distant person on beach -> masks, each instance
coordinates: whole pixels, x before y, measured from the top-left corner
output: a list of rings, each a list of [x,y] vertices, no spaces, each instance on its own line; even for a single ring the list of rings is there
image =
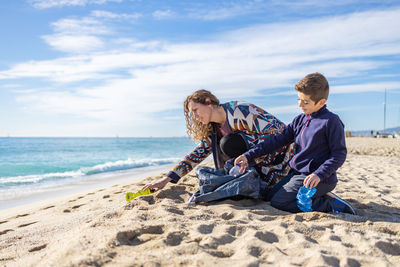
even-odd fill
[[[217,98],[210,92],[206,90],[198,90],[184,100],[184,111],[188,135],[198,142],[197,146],[163,178],[155,182],[146,185],[143,189],[162,189],[168,182],[175,183],[211,154],[213,154],[215,169],[222,169],[226,161],[232,158],[232,160],[249,149],[254,147],[263,140],[267,140],[276,134],[282,132],[286,126],[275,117],[264,110],[252,104],[245,102],[232,101],[227,103],[221,104]],[[294,152],[293,145],[287,144],[256,159],[255,166],[261,178],[271,186],[280,181],[283,177],[287,176],[290,170],[288,163],[292,157]]]
[[[295,142],[295,155],[290,162],[292,170],[288,176],[281,181],[282,186],[274,195],[271,200],[271,205],[278,209],[295,213],[301,211],[298,206],[296,200],[297,193],[303,185],[308,188],[316,188],[316,192],[312,199],[312,210],[324,212],[344,212],[355,214],[351,205],[330,192],[335,188],[338,181],[336,171],[344,163],[347,153],[345,138],[344,126],[338,115],[329,111],[326,106],[329,93],[329,83],[321,73],[311,73],[300,80],[295,86],[298,96],[298,104],[303,113],[299,115],[281,132],[257,145],[235,159],[235,164],[240,164],[240,171],[244,171],[246,167],[256,164],[255,159]]]

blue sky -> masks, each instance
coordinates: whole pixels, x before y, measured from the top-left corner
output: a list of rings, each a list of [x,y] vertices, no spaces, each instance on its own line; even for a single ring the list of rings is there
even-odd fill
[[[307,74],[318,71],[326,76],[332,88],[327,107],[341,116],[347,130],[383,129],[384,90],[387,90],[387,111],[386,128],[400,126],[400,2],[380,0],[328,1],[309,0],[301,1],[254,0],[250,1],[216,1],[62,0],[0,0],[0,50],[0,136],[185,136],[185,130],[182,103],[186,96],[200,88],[210,89],[222,102],[233,100],[244,100],[258,105],[288,124],[299,112],[294,84]]]

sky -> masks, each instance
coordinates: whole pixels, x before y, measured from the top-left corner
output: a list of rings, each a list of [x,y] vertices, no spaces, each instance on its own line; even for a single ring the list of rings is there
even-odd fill
[[[0,8],[0,136],[65,137],[115,137],[186,136],[183,102],[188,95],[199,89],[208,89],[223,102],[239,100],[256,104],[287,124],[301,112],[297,105],[296,82],[309,73],[320,72],[326,76],[330,85],[330,95],[326,106],[341,117],[346,131],[375,130],[400,126],[400,1],[380,0],[337,0],[333,1],[307,0],[300,1],[256,0],[202,1],[174,0],[1,0]],[[384,106],[387,114],[384,120]]]

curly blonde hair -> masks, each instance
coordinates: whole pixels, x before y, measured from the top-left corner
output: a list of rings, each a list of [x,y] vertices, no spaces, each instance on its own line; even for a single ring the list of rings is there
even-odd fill
[[[196,91],[192,94],[188,96],[184,102],[184,112],[186,123],[186,129],[188,136],[193,138],[196,141],[202,141],[212,134],[212,126],[211,122],[206,125],[194,119],[192,115],[189,110],[188,105],[190,101],[201,104],[206,105],[212,104],[213,105],[218,106],[220,102],[219,101],[216,96],[214,96],[211,92],[207,90],[202,89]]]

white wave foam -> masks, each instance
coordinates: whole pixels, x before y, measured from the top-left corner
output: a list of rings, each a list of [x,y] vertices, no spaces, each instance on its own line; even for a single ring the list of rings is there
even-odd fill
[[[40,183],[44,183],[50,181],[61,181],[65,179],[72,178],[81,177],[110,172],[117,171],[153,166],[162,165],[176,162],[180,159],[176,158],[167,158],[163,159],[147,159],[135,160],[129,159],[125,160],[121,160],[113,162],[107,162],[103,164],[96,165],[92,167],[82,168],[76,171],[71,171],[59,173],[52,173],[32,175],[21,176],[7,177],[0,177],[0,188],[10,187],[11,186],[15,187],[21,185],[31,185]]]
[[[88,168],[84,168],[80,169],[86,174],[84,175],[89,175],[108,172],[125,170],[129,169],[145,167],[159,165],[167,164],[175,162],[179,159],[175,158],[167,158],[165,159],[153,159],[131,160],[133,159],[122,160],[114,162],[107,162],[103,164],[97,165],[93,167]]]

